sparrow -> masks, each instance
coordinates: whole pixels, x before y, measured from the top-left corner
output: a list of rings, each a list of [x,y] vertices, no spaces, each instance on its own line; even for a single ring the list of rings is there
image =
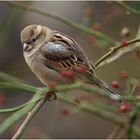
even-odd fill
[[[21,40],[23,47],[23,54],[26,62],[30,68],[35,74],[42,83],[47,86],[51,82],[56,82],[58,85],[70,83],[74,82],[75,80],[79,80],[87,82],[91,84],[97,85],[100,89],[101,88],[111,95],[112,95],[112,97],[121,101],[121,97],[117,91],[115,91],[96,75],[94,70],[94,66],[90,60],[88,58],[83,50],[77,42],[69,36],[65,34],[45,26],[33,24],[26,27],[21,31]],[[61,75],[61,71],[65,71],[63,70],[70,70],[74,72],[74,78],[68,78]],[[85,65],[87,68],[86,72],[82,73],[79,70],[81,66]]]

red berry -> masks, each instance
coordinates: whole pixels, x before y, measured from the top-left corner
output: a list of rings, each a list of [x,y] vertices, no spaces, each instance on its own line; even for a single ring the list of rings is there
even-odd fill
[[[129,75],[127,71],[124,70],[120,72],[120,78],[125,79],[127,79]]]
[[[96,40],[96,38],[92,35],[88,35],[87,38],[88,43],[94,43]]]
[[[130,111],[132,107],[131,105],[127,103],[124,103],[120,105],[119,108],[119,112],[123,112],[124,113]]]
[[[55,89],[57,85],[56,82],[50,82],[49,84],[48,82],[48,87],[53,90]]]
[[[98,22],[97,22],[93,24],[92,23],[91,28],[92,28],[96,30],[100,30],[101,26],[102,25]]]
[[[129,44],[128,43],[127,39],[122,39],[120,43],[121,43],[121,47],[125,47]]]
[[[93,16],[92,15],[92,12],[90,8],[88,8],[84,10],[84,16],[89,17]]]
[[[64,77],[66,77],[72,79],[74,76],[74,72],[71,70],[62,70],[61,72],[60,70],[60,75]]]
[[[79,65],[81,66],[77,69],[81,72],[87,72],[88,68],[88,66],[83,64],[84,65]]]
[[[70,110],[66,107],[62,109],[62,113],[64,116],[68,116],[70,114]]]
[[[5,104],[6,100],[6,97],[4,95],[0,95],[0,105],[1,105]]]
[[[117,81],[112,81],[111,86],[114,88],[119,88],[120,86],[119,82]]]

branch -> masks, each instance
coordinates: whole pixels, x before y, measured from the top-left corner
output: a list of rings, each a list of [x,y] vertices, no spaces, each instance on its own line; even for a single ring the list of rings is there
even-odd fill
[[[36,102],[42,98],[43,97],[40,97],[36,99],[32,99],[27,102],[23,104],[12,108],[0,109],[0,113],[14,112],[19,110],[20,109],[21,109],[29,104]]]
[[[20,82],[14,82],[10,81],[12,82],[0,82],[0,86],[1,90],[3,88],[14,88],[27,91],[30,92],[35,92],[36,94],[36,90],[40,88],[37,88],[30,85],[25,84]]]
[[[102,90],[90,85],[83,83],[77,82],[73,84],[72,84],[57,86],[55,90],[57,92],[58,98],[61,101],[63,101],[72,105],[77,105],[77,103],[74,98],[73,98],[69,96],[64,96],[66,95],[59,92],[60,91],[65,91],[73,89],[79,89],[91,92],[92,93],[96,93],[103,96],[106,96],[106,93],[102,91]],[[87,112],[92,113],[113,123],[121,124],[126,126],[127,122],[124,119],[124,118],[118,116],[118,115],[105,111],[107,109],[102,109],[96,108],[96,105],[94,106],[91,104],[85,101],[82,101],[80,104],[80,108],[86,111]],[[19,119],[25,114],[34,106],[36,102],[33,102],[24,107],[23,108],[12,115],[2,123],[1,122],[0,129],[0,134],[1,134],[11,126]],[[39,88],[24,84],[21,82],[12,82],[9,84],[3,84],[5,87],[10,88],[22,89],[22,85],[24,85],[23,88],[23,90],[31,92],[36,93],[34,99],[30,100],[36,100],[40,99],[41,93],[49,92],[51,90],[47,88]],[[136,98],[131,96],[125,96],[122,98],[126,101],[138,101],[140,100]],[[134,130],[133,133],[138,136],[140,137],[139,133],[140,131],[138,128],[134,127],[133,130]],[[6,74],[3,74],[10,80],[11,80],[9,75]],[[13,76],[12,79],[14,78]],[[9,79],[8,77],[9,76]],[[4,77],[3,78],[4,80]],[[20,115],[17,115],[18,114]]]
[[[108,112],[104,110],[103,110],[93,107],[93,105],[88,103],[84,101],[80,103],[80,108],[86,111],[87,112],[92,113],[111,122],[114,123],[125,125],[125,120],[123,118],[116,115]],[[0,133],[4,132],[5,130],[6,129],[12,125],[13,123],[27,112],[28,112],[29,108],[28,111],[26,108],[26,112],[21,111],[25,108],[22,109],[20,110],[8,118],[8,121],[5,122],[1,124],[0,129],[1,130]],[[77,105],[77,102],[74,100],[75,99],[69,96],[66,96],[66,95],[59,92],[57,92],[58,98],[59,100],[63,101],[72,105]],[[134,134],[139,136],[140,132],[139,134],[139,128],[138,130],[135,126],[134,128],[133,134],[134,132]],[[42,88],[42,92],[44,93],[45,89],[46,88]],[[36,99],[41,97],[37,94],[34,94],[39,96]],[[129,96],[130,100],[133,100],[130,98]],[[19,114],[17,117],[17,113]],[[40,88],[39,89],[41,92]],[[12,122],[11,120],[12,118]],[[6,128],[5,126],[6,124]],[[63,88],[64,90],[64,87]]]
[[[119,49],[124,47],[123,44],[120,44],[116,45],[116,46],[111,48],[109,52],[105,54],[105,55],[95,62],[94,67],[95,65],[95,69],[96,68],[102,65],[102,61],[103,62],[107,59],[112,55],[118,51]],[[127,42],[127,45],[126,48],[127,46],[140,41],[140,38],[136,38],[136,39],[131,40]]]
[[[125,139],[126,135],[126,130],[122,128],[119,134],[116,139]]]
[[[120,132],[122,128],[122,126],[116,125],[118,126],[114,126],[114,128],[113,128],[111,133],[109,135],[106,140],[111,139],[115,139],[115,137],[116,137],[119,132],[120,134]]]
[[[70,26],[71,27],[72,27],[81,31],[95,36],[102,39],[108,43],[112,45],[116,44],[116,41],[115,41],[110,37],[103,33],[87,27],[81,24],[71,21],[70,20],[63,17],[53,12],[48,12],[42,11],[33,7],[24,5],[22,4],[17,3],[13,2],[4,2],[11,6],[14,6],[21,9],[33,12],[41,15],[46,17],[50,17],[60,21]]]
[[[132,8],[124,3],[123,1],[114,1],[123,8],[131,13],[138,15],[140,15],[140,11],[137,10]]]
[[[95,86],[91,85],[81,82],[77,81],[79,82],[76,82],[72,84],[59,85],[55,87],[57,88],[54,89],[54,92],[64,92],[70,90],[78,89],[86,91],[93,94],[97,94],[101,96],[106,98],[110,98],[114,100],[120,100],[118,99],[114,99],[112,96],[111,94],[107,94],[106,92],[99,88]],[[43,91],[44,93],[46,92],[50,92],[51,90],[51,89],[44,87],[46,88],[39,88],[31,86],[26,84],[21,83],[17,82],[19,83],[11,83],[3,82],[5,83],[0,83],[0,88],[14,88],[30,92],[35,93],[37,92],[35,91]],[[132,96],[122,96],[122,99],[125,101],[133,102],[134,101],[138,101],[140,100]]]
[[[134,130],[133,131],[134,127],[133,129],[134,125],[134,124],[136,120],[138,112],[139,114],[140,108],[140,103],[139,101],[136,105],[136,106],[132,112],[130,112],[129,117],[128,125],[129,123],[127,131],[128,137],[128,139],[131,139],[132,138],[132,134]]]
[[[33,102],[31,103],[19,110],[14,113],[15,114],[10,115],[10,117],[8,117],[5,121],[0,124],[0,134],[4,133],[9,127],[10,127],[18,120],[24,115],[31,109],[33,108],[33,107],[36,103],[37,102]],[[32,98],[31,100],[37,100],[39,97],[40,99],[40,97],[42,93],[41,91],[36,91],[36,93]]]
[[[91,113],[95,114],[95,115],[104,119],[111,122],[119,125],[125,128],[126,130],[128,126],[128,122],[125,120],[124,119],[124,118],[118,116],[118,115],[110,113],[111,112],[107,112],[103,110],[98,109],[98,108],[93,107],[93,105],[87,102],[83,101],[84,102],[81,102],[79,107],[85,111]],[[72,104],[70,105],[74,105],[77,103],[74,100],[74,98],[63,94],[61,93],[56,94],[58,95],[58,99],[67,103]],[[137,136],[140,137],[140,129],[138,127],[134,126],[133,129],[132,133]]]
[[[24,81],[20,79],[10,75],[1,71],[0,72],[0,81],[13,82],[18,82],[16,83],[20,82],[24,82]]]
[[[106,92],[99,88],[95,86],[91,85],[81,82],[76,82],[72,84],[70,84],[60,85],[55,88],[54,91],[55,92],[62,92],[70,90],[78,89],[86,91],[93,94],[97,94],[101,96],[106,98],[110,98],[114,100],[120,100],[118,99],[114,99],[111,94],[107,94]],[[46,88],[39,88],[24,84],[23,84],[24,86],[22,87],[22,84],[18,83],[0,83],[0,88],[12,88],[21,89],[29,92],[33,92],[34,93],[36,91],[42,90],[45,94],[45,92],[50,92],[51,90],[51,89],[44,87]],[[140,100],[132,96],[122,96],[122,99],[125,101],[133,102],[134,101],[138,101]]]
[[[28,114],[26,118],[23,122],[19,129],[18,130],[12,138],[12,140],[17,139],[20,137],[30,122],[31,120],[40,109],[45,103],[47,100],[48,99],[47,96],[43,96],[43,97],[35,106],[30,113],[29,111]]]
[[[122,56],[131,52],[135,51],[137,47],[138,49],[139,45],[140,44],[136,43],[132,46],[130,44],[130,46],[120,49],[116,52],[116,55],[115,52],[113,56],[106,59],[102,62],[100,66],[105,66],[103,65],[110,64],[112,62],[113,62]],[[140,36],[140,24],[138,27],[137,35],[136,33],[136,38],[139,38]]]

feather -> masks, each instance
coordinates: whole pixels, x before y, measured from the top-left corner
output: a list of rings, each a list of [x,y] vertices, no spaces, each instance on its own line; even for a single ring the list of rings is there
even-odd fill
[[[78,69],[78,66],[79,68],[81,64],[87,64],[88,67],[88,59],[86,59],[86,57],[83,52],[78,45],[79,44],[76,44],[74,40],[57,32],[52,36],[54,37],[51,41],[43,45],[40,49],[41,53],[45,59],[48,64],[52,66],[52,62],[54,64],[53,67],[54,65],[53,69],[57,70],[70,69],[74,70],[74,71]]]

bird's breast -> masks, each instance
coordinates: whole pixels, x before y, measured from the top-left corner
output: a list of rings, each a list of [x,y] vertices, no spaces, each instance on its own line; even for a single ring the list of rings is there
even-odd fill
[[[54,82],[59,85],[64,84],[70,83],[72,82],[71,79],[65,78],[61,76],[58,72],[49,68],[42,63],[41,59],[37,58],[39,57],[35,57],[29,60],[31,61],[28,61],[28,64],[31,69],[35,74],[38,78],[44,85],[48,85],[50,82]]]

